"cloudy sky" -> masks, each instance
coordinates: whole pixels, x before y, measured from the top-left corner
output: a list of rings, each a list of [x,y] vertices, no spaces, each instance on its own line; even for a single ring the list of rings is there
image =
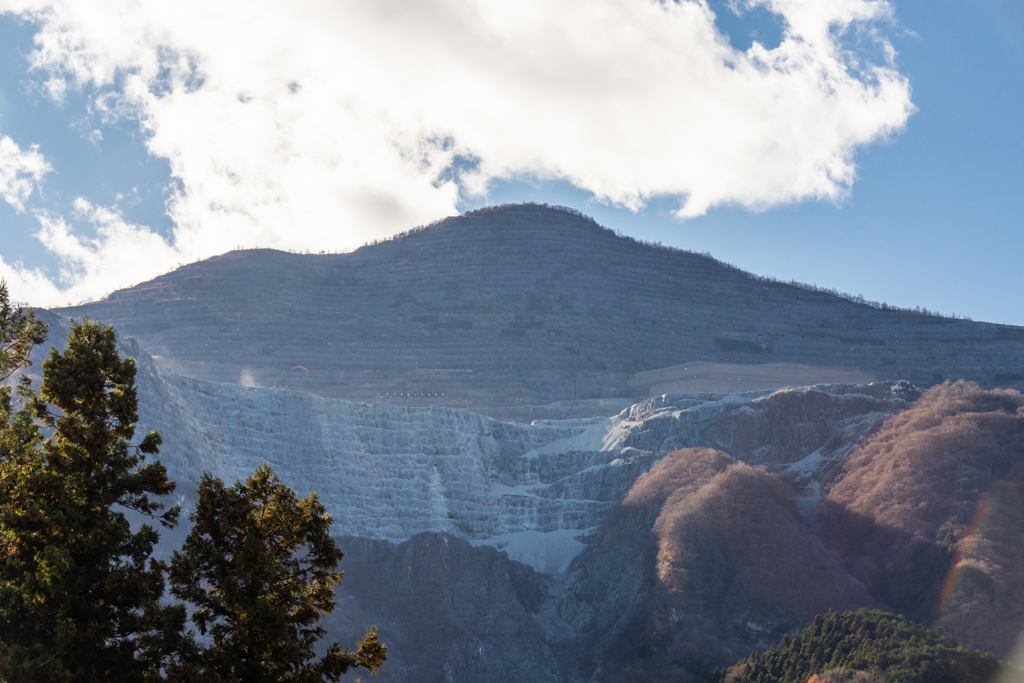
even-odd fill
[[[1024,324],[1024,4],[1017,0],[302,0],[285,3],[258,0],[0,0],[0,271],[15,299],[46,306],[94,299],[189,262],[242,246],[314,251],[348,249],[401,230],[486,204],[533,201],[570,205],[627,234],[712,254],[756,273],[818,284],[902,306],[917,306],[997,322]]]

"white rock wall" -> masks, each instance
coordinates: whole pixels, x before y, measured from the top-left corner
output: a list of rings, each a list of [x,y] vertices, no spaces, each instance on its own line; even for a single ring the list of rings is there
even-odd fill
[[[302,495],[315,490],[333,517],[335,534],[403,541],[422,531],[444,532],[495,546],[542,571],[561,572],[581,549],[580,535],[596,527],[607,512],[626,495],[633,482],[669,450],[690,446],[715,446],[753,464],[785,469],[816,452],[823,467],[845,456],[851,446],[906,402],[898,386],[836,387],[732,395],[668,396],[650,399],[609,418],[537,421],[529,425],[504,422],[463,410],[438,407],[405,407],[381,403],[358,403],[294,391],[254,388],[182,377],[162,368],[131,338],[121,338],[121,354],[136,358],[140,408],[139,437],[154,428],[164,437],[160,457],[178,488],[178,497],[187,518],[196,486],[204,470],[229,482],[244,478],[267,461],[281,479]],[[63,340],[65,320],[51,320],[51,339]],[[184,527],[165,540],[173,548]]]
[[[503,423],[471,412],[437,407],[421,408],[349,402],[299,392],[249,388],[180,377],[157,367],[137,349],[128,349],[139,359],[140,433],[156,428],[164,439],[160,458],[167,466],[171,477],[180,482],[197,482],[205,470],[229,482],[250,475],[255,468],[268,461],[283,481],[302,494],[315,490],[334,518],[336,533],[401,541],[423,531],[444,531],[475,540],[524,531],[582,530],[594,526],[614,502],[561,495],[560,481],[543,483],[538,473],[543,459],[565,452],[543,448],[562,441],[571,447],[589,427],[606,428],[606,420],[573,420],[525,425]],[[544,495],[553,485],[560,491],[556,497]],[[615,459],[610,451],[605,460]]]

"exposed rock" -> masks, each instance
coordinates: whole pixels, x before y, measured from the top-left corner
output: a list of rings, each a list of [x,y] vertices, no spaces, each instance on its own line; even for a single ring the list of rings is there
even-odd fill
[[[362,636],[362,629],[372,623],[379,627],[381,638],[388,646],[388,662],[375,679],[385,683],[445,683],[450,682],[505,683],[513,681],[578,681],[575,633],[551,611],[549,594],[558,584],[491,547],[475,548],[461,538],[427,532],[395,546],[382,541],[346,537],[341,539],[345,576],[338,590],[339,610],[324,622],[333,637],[350,644]]]
[[[728,453],[737,460],[791,473],[800,484],[823,480],[860,440],[873,433],[890,415],[905,409],[921,392],[908,382],[881,382],[868,385],[831,385],[724,396],[712,394],[669,395],[643,400],[622,413],[627,431],[620,440],[623,445],[661,452],[682,448],[711,447]]]
[[[562,567],[583,547],[577,536],[597,527],[606,514],[626,496],[634,481],[672,449],[687,446],[727,446],[736,458],[757,463],[798,461],[815,451],[822,462],[851,445],[890,414],[907,407],[905,387],[893,384],[789,390],[770,394],[670,396],[638,403],[615,417],[507,423],[464,410],[357,403],[302,392],[252,388],[182,377],[157,365],[132,337],[120,337],[121,353],[135,358],[140,401],[140,432],[156,428],[164,439],[160,457],[179,486],[185,508],[204,470],[233,482],[269,461],[284,482],[301,492],[316,490],[334,518],[337,533],[402,542],[423,531],[446,532],[478,543],[487,542],[506,549],[513,558]],[[49,312],[50,338],[59,342],[66,334],[67,321]],[[743,447],[758,438],[766,439],[764,449]],[[539,555],[529,547],[547,542],[550,548]]]

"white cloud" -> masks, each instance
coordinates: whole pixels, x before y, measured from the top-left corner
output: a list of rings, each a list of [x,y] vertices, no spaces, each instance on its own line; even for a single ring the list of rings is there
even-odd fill
[[[65,102],[67,87],[67,83],[62,77],[53,76],[42,84],[42,90],[50,100],[59,105]]]
[[[350,246],[455,212],[459,197],[483,191],[493,179],[526,176],[565,179],[603,199],[637,209],[653,196],[679,196],[681,217],[700,215],[716,205],[735,204],[754,210],[810,199],[841,200],[854,181],[856,149],[901,128],[913,109],[908,81],[887,61],[867,64],[845,45],[851,39],[872,42],[882,56],[892,51],[875,27],[892,13],[882,0],[741,0],[740,7],[764,6],[781,17],[787,30],[779,47],[735,51],[716,29],[714,13],[698,0],[374,0],[271,2],[267,0],[7,0],[0,7],[36,18],[39,28],[31,63],[47,77],[93,93],[94,112],[103,122],[135,120],[147,134],[150,154],[167,158],[180,189],[168,205],[175,227],[172,243],[154,247],[148,229],[123,224],[95,243],[76,239],[70,227],[46,217],[43,233],[68,261],[72,286],[93,297],[108,292],[123,264],[115,260],[142,244],[162,251],[159,263],[185,261],[242,245],[321,250]]]
[[[159,235],[144,227],[128,223],[115,209],[94,206],[82,197],[74,201],[75,217],[92,225],[93,238],[83,238],[61,217],[42,212],[35,213],[40,226],[36,236],[50,252],[63,264],[56,279],[40,269],[26,269],[22,263],[7,264],[0,258],[0,278],[8,281],[11,291],[28,298],[33,305],[52,306],[91,300],[105,295],[116,289],[140,283],[181,264],[181,254]]]
[[[20,212],[24,211],[24,202],[28,199],[36,185],[52,168],[35,145],[24,151],[8,136],[0,136],[0,195],[8,203]]]

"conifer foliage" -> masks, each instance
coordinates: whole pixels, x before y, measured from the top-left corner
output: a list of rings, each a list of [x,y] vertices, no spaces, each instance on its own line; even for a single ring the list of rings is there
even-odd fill
[[[196,512],[189,518],[194,524],[181,552],[174,553],[170,575],[171,593],[197,606],[192,618],[200,633],[213,639],[197,669],[202,678],[253,683],[311,683],[324,680],[335,681],[354,666],[375,672],[385,659],[385,646],[378,641],[376,629],[370,631],[353,654],[333,642],[323,658],[317,659],[313,647],[327,632],[317,624],[321,616],[333,612],[335,588],[343,574],[335,569],[343,555],[329,534],[331,518],[313,492],[302,500],[276,477],[269,465],[264,465],[245,481],[226,487],[221,480],[206,473],[198,489]]]
[[[46,334],[46,326],[36,319],[32,312],[11,304],[6,283],[0,280],[0,381],[5,380],[21,367],[30,366],[29,355],[33,347],[44,342]],[[0,395],[10,396],[10,387],[0,387]]]
[[[1006,683],[1024,683],[1024,671],[999,661],[993,655],[969,649],[947,637],[939,630],[928,629],[901,616],[874,610],[861,610],[845,614],[832,613],[816,616],[809,627],[793,637],[785,636],[777,646],[740,662],[728,672],[717,672],[704,683],[806,683],[812,676],[842,669],[848,674],[857,671],[872,672],[870,678],[880,677],[887,683],[989,683],[996,680]],[[832,677],[818,677],[823,681]]]
[[[178,509],[165,510],[149,496],[164,496],[175,490],[161,463],[145,463],[146,456],[157,455],[160,438],[154,431],[133,446],[137,409],[134,361],[118,357],[113,329],[88,320],[72,325],[64,353],[52,349],[44,364],[40,398],[33,393],[26,378],[19,387],[17,404],[5,392],[0,425],[0,667],[0,676],[9,681],[73,681],[152,680],[169,652],[181,649],[186,611],[182,607],[162,605],[165,566],[151,557],[159,534],[148,524],[133,532],[121,508],[136,511],[170,527],[177,523]],[[14,354],[3,362],[25,365],[30,345],[41,341],[41,328],[29,315],[4,312],[2,339],[20,336],[31,344],[13,343]],[[0,294],[6,308],[6,290]]]
[[[314,683],[337,680],[352,667],[377,671],[387,652],[372,628],[354,654],[332,643],[323,658],[315,658],[314,647],[326,632],[316,622],[334,608],[334,589],[343,574],[334,570],[342,554],[329,534],[331,519],[314,493],[300,500],[266,465],[245,482],[226,487],[220,480],[205,474],[199,490],[193,528],[182,551],[174,554],[172,568],[152,557],[160,534],[147,523],[133,531],[124,511],[129,510],[169,528],[177,524],[179,508],[164,509],[157,500],[176,489],[160,461],[146,463],[147,456],[156,456],[162,439],[153,431],[135,443],[138,404],[134,360],[119,358],[114,329],[86,319],[71,325],[65,351],[50,350],[37,395],[28,376],[20,378],[15,396],[8,386],[0,386],[0,683],[105,683],[113,681],[187,683]],[[29,312],[9,304],[7,288],[0,280],[0,382],[30,364],[30,350],[45,340],[47,328]],[[212,642],[201,646],[187,628],[186,606],[169,603],[163,592],[169,570],[173,595],[194,604],[193,624]]]

